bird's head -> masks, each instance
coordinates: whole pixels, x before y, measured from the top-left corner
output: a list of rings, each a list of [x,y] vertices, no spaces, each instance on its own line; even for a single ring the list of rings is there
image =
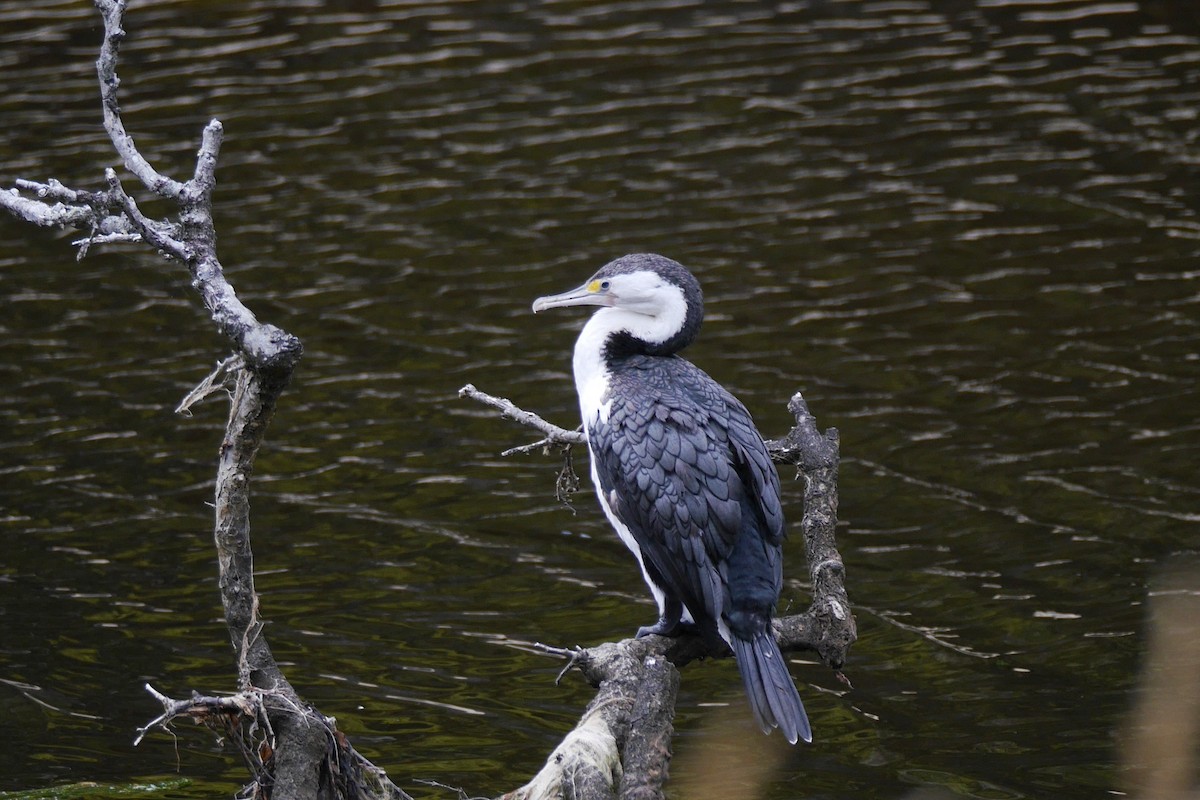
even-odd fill
[[[534,301],[532,308],[535,313],[555,308],[577,306],[597,306],[610,311],[601,311],[596,316],[609,328],[612,335],[629,337],[635,351],[664,354],[682,349],[695,337],[703,317],[703,296],[698,280],[677,261],[655,254],[630,254],[606,264],[582,285],[564,293],[541,297]]]

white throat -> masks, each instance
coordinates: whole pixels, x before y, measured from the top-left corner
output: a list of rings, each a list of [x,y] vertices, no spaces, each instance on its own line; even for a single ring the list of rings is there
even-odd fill
[[[662,291],[654,313],[642,313],[618,307],[603,308],[595,312],[585,325],[576,343],[573,358],[573,370],[583,423],[586,431],[595,421],[606,422],[611,401],[608,397],[609,371],[604,359],[604,348],[612,334],[623,331],[635,338],[653,344],[664,343],[679,332],[685,323],[687,307],[682,290],[672,286]]]

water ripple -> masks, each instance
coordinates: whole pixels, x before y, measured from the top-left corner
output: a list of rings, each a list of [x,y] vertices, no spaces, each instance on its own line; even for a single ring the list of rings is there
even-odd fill
[[[692,265],[706,285],[709,319],[690,356],[744,399],[769,436],[787,430],[786,398],[801,388],[823,424],[841,429],[843,546],[856,597],[868,596],[846,701],[818,669],[798,664],[797,677],[820,688],[816,727],[848,742],[832,769],[785,766],[776,797],[801,778],[814,794],[853,793],[890,798],[903,763],[913,778],[1034,797],[1111,784],[1107,730],[1123,714],[1140,641],[1141,602],[1154,562],[1194,544],[1200,489],[1195,476],[1200,338],[1196,261],[1197,30],[1141,4],[1084,0],[752,4],[681,2],[444,3],[334,2],[296,7],[268,0],[223,8],[148,2],[130,10],[122,105],[147,154],[175,173],[188,171],[202,125],[215,115],[227,125],[216,200],[222,258],[241,295],[260,315],[301,335],[307,351],[257,465],[255,539],[266,612],[313,700],[384,753],[403,735],[409,767],[454,784],[520,784],[588,697],[584,686],[547,690],[557,666],[522,648],[527,641],[593,642],[631,631],[651,613],[630,563],[583,492],[572,515],[553,499],[557,460],[497,456],[531,437],[454,395],[469,380],[570,426],[576,414],[568,360],[579,317],[531,318],[531,298],[573,285],[610,257],[633,249],[661,250]],[[2,222],[0,347],[0,522],[8,556],[0,573],[0,609],[9,621],[9,680],[66,712],[144,723],[86,698],[137,696],[131,673],[204,689],[229,680],[209,561],[211,475],[224,413],[217,402],[180,421],[169,410],[225,351],[178,270],[125,248],[75,263],[63,239]],[[75,2],[0,3],[1,161],[7,174],[95,184],[111,159],[95,119],[93,11]],[[21,787],[135,771],[107,731],[45,726],[15,688],[34,765],[19,774]],[[731,686],[726,663],[686,674],[680,726]],[[806,603],[806,576],[795,547],[788,551],[786,605]],[[801,488],[786,482],[789,515],[798,516]],[[1034,765],[1013,741],[1037,744]],[[842,701],[870,711],[839,717]]]

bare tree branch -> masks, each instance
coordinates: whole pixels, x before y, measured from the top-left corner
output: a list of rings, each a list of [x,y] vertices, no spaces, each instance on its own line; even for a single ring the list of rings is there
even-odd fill
[[[77,242],[82,257],[91,245],[103,242],[143,242],[185,266],[219,330],[228,338],[236,352],[180,404],[181,414],[201,398],[224,387],[231,391],[231,408],[216,470],[214,536],[218,556],[220,592],[239,674],[239,694],[222,698],[194,696],[189,701],[174,701],[150,688],[164,706],[164,713],[138,733],[139,741],[151,727],[165,726],[179,714],[211,724],[219,720],[238,743],[256,779],[251,795],[293,798],[406,798],[384,773],[359,756],[333,723],[302,701],[280,669],[263,634],[253,576],[253,558],[250,546],[249,489],[254,462],[279,397],[302,353],[300,340],[279,328],[260,322],[236,295],[217,256],[215,230],[211,212],[217,159],[222,141],[222,125],[214,119],[204,129],[193,177],[182,183],[160,173],[141,155],[120,116],[117,65],[125,8],[125,0],[95,0],[104,21],[104,38],[96,65],[106,130],[126,168],[153,194],[176,205],[175,220],[152,220],[144,215],[113,169],[105,170],[105,189],[98,192],[69,188],[52,179],[45,182],[19,181],[14,189],[0,192],[0,207],[35,225],[77,228],[88,234]]]
[[[656,636],[568,651],[543,648],[570,656],[570,665],[576,666],[598,690],[579,722],[548,757],[544,766],[527,785],[503,796],[500,800],[548,800],[553,797],[590,800],[638,798],[644,800],[661,797],[668,770],[673,713],[679,678],[676,668],[657,650],[670,641]]]
[[[296,760],[294,753],[279,746],[281,741],[273,729],[272,717],[279,718],[268,710],[268,693],[258,689],[252,689],[228,696],[205,696],[195,693],[186,700],[174,700],[146,684],[145,689],[163,705],[163,713],[138,730],[134,743],[135,747],[151,729],[158,727],[169,732],[171,723],[182,715],[209,728],[236,747],[254,779],[243,796],[257,797],[287,797],[288,785],[280,782],[278,776],[289,771],[285,763]],[[312,710],[298,705],[292,707],[292,714],[302,718],[320,734],[325,747],[322,759],[309,761],[305,765],[309,770],[327,772],[321,796],[343,798],[385,798],[389,800],[411,800],[409,796],[394,786],[383,771],[373,765],[353,748],[336,727],[334,720],[314,714]],[[285,697],[280,700],[288,704],[293,701]]]
[[[86,228],[95,224],[99,228],[96,212],[87,205],[61,202],[56,200],[53,204],[23,197],[16,188],[0,193],[0,204],[13,215],[35,225],[42,227],[69,227]],[[36,191],[43,186],[29,181],[21,181],[17,184],[23,188]],[[43,196],[50,196],[49,191],[44,194],[38,192]]]
[[[179,199],[183,191],[183,184],[160,174],[143,158],[126,130],[120,115],[117,91],[120,83],[116,70],[120,45],[126,36],[122,26],[126,5],[125,0],[96,0],[96,5],[103,17],[105,32],[100,54],[96,65],[100,86],[100,90],[105,127],[117,152],[122,158],[127,169],[141,180],[144,185],[158,196],[169,199]]]
[[[838,503],[839,435],[833,428],[821,433],[801,394],[797,392],[787,404],[797,423],[782,440],[766,442],[774,460],[796,465],[804,479],[804,512],[800,523],[813,592],[812,604],[806,614],[810,619],[784,618],[784,629],[787,640],[814,649],[826,665],[838,670],[845,663],[846,653],[858,636],[844,582],[845,568],[836,546],[836,530]]]
[[[535,413],[519,408],[508,399],[491,395],[479,390],[472,384],[467,384],[459,390],[459,398],[472,399],[499,410],[502,416],[538,430],[544,434],[545,438],[533,443],[512,448],[505,451],[502,455],[525,454],[558,446],[585,445],[587,439],[580,430],[570,431],[547,421]]]

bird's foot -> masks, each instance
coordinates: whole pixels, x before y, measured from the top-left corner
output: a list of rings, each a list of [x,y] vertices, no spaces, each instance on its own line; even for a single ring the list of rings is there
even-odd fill
[[[655,625],[638,627],[636,638],[642,638],[649,635],[659,635],[667,637],[677,637],[684,634],[698,632],[698,626],[693,623],[685,623],[677,617],[673,618],[668,615],[659,618]]]

